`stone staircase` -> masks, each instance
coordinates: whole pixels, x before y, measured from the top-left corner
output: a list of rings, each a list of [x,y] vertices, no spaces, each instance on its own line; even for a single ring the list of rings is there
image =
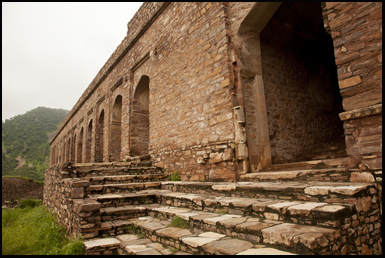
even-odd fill
[[[364,245],[359,246],[355,241],[372,238],[377,241],[379,210],[376,199],[376,183],[347,183],[347,171],[344,165],[344,158],[325,161],[301,162],[290,167],[286,165],[270,168],[276,170],[243,175],[240,182],[235,183],[166,181],[168,176],[161,172],[152,173],[153,169],[138,169],[138,175],[132,175],[132,170],[126,168],[127,175],[112,175],[121,169],[111,168],[108,173],[97,174],[96,170],[84,167],[76,172],[91,183],[89,201],[99,204],[100,221],[98,234],[84,241],[86,254],[228,254],[342,254],[363,250]],[[184,228],[175,227],[170,221],[181,221]],[[160,181],[153,182],[154,177]]]

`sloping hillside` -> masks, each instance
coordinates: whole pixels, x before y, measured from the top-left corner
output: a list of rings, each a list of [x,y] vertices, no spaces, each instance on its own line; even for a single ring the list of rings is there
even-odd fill
[[[18,199],[43,199],[43,184],[40,184],[30,179],[15,177],[2,177],[2,205],[4,205],[5,201],[14,201]]]
[[[24,114],[13,117],[2,122],[2,176],[9,175],[15,176],[17,175],[33,179],[39,181],[43,181],[44,177],[44,171],[48,168],[49,148],[49,138],[54,132],[65,118],[69,111],[61,109],[55,109],[39,107]]]

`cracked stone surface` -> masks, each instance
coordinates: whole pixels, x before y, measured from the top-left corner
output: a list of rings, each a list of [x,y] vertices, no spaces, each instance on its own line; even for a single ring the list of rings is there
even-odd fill
[[[211,242],[203,246],[202,247],[205,252],[209,254],[216,255],[233,255],[246,250],[252,247],[254,245],[249,242],[243,240],[235,239],[227,239],[225,240],[220,240]]]

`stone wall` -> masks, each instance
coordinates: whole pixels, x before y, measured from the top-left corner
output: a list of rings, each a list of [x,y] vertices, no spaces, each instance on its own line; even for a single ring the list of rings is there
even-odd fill
[[[344,132],[337,114],[342,111],[341,102],[345,111],[382,104],[381,81],[382,54],[381,3],[324,3],[317,6],[317,18],[313,13],[314,9],[303,10],[294,15],[290,12],[306,8],[307,4],[251,3],[144,3],[128,25],[127,35],[82,95],[52,139],[50,165],[68,161],[84,163],[119,161],[135,156],[149,153],[159,165],[166,164],[167,169],[185,171],[186,175],[194,180],[211,179],[235,180],[241,173],[256,172],[272,163],[296,161],[302,154]],[[203,145],[214,147],[224,143],[236,154],[231,161],[216,162],[206,168],[199,162],[194,152],[171,165],[175,158],[169,155],[189,149],[200,151]],[[325,58],[324,45],[331,43],[321,31],[323,26],[333,40],[336,69],[331,58]],[[372,152],[367,160],[382,156],[378,151]],[[149,109],[142,110],[139,104],[145,99]],[[145,78],[147,83],[148,91],[140,90]],[[350,162],[357,166],[356,158],[352,153]],[[211,155],[213,160],[219,160],[214,155],[221,156],[222,151]],[[271,28],[283,23],[287,28]],[[245,122],[239,119],[245,109]],[[328,87],[337,84],[334,80],[338,80],[339,88]],[[382,145],[377,136],[375,146]],[[307,41],[314,41],[309,49]],[[335,76],[336,70],[338,79],[328,78]],[[295,6],[292,11],[287,5]]]
[[[321,143],[328,142],[335,138],[344,134],[341,120],[337,116],[342,111],[341,98],[339,91],[333,51],[333,43],[330,36],[326,34],[323,27],[321,7],[319,3],[310,3],[294,4],[284,3],[279,8],[261,33],[261,46],[262,66],[271,150],[273,164],[294,161],[310,151],[317,148]],[[287,13],[296,13],[297,16],[291,15]],[[293,17],[302,17],[297,20]],[[307,28],[301,30],[297,27]]]
[[[95,79],[84,93],[57,132],[52,141],[52,149],[56,148],[55,155],[61,158],[59,162],[70,161],[69,156],[63,157],[62,152],[63,148],[62,139],[66,142],[76,136],[77,142],[74,152],[76,162],[95,162],[96,133],[101,131],[100,125],[96,122],[104,112],[103,141],[98,141],[98,146],[103,146],[103,161],[119,161],[130,157],[149,153],[158,157],[168,157],[163,151],[181,149],[186,146],[197,146],[208,143],[213,144],[234,140],[233,107],[231,95],[229,91],[230,79],[225,22],[226,18],[225,6],[219,3],[167,3],[157,5],[149,10],[142,8],[138,11],[138,16],[142,12],[150,13],[147,22],[136,38],[126,37]],[[135,94],[141,79],[149,77],[149,113],[147,118],[146,111],[137,112],[135,103],[138,102]],[[121,108],[118,115],[114,114],[117,98],[121,99]],[[185,157],[187,163],[196,162],[195,157]],[[88,127],[92,127],[92,138],[87,138]],[[136,32],[135,28],[129,27],[128,36]],[[118,51],[127,45],[126,52]],[[179,170],[185,169],[180,162]],[[233,170],[231,166],[226,173]],[[130,39],[132,44],[127,44]]]
[[[382,45],[382,3],[378,2],[358,3],[336,2],[334,3],[326,3],[323,8],[325,28],[332,35],[334,47],[340,91],[343,98],[343,105],[345,112],[341,113],[340,117],[344,122],[347,150],[350,168],[360,167],[360,171],[374,170],[371,176],[362,176],[359,180],[374,181],[376,176],[380,181],[382,166]]]
[[[51,210],[51,212],[57,216],[57,220],[59,224],[64,226],[66,230],[66,235],[68,238],[72,237],[78,237],[81,235],[85,238],[90,238],[98,235],[101,221],[100,211],[101,204],[94,200],[86,199],[89,194],[88,189],[90,182],[75,177],[58,166],[54,166],[45,171],[43,200],[43,204]]]

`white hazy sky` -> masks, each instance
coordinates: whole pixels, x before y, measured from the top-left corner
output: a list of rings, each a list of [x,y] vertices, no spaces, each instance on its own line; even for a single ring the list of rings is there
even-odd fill
[[[41,106],[51,108],[59,108],[71,110],[83,92],[89,85],[99,71],[124,38],[127,32],[127,24],[142,4],[138,2],[125,3],[121,2],[115,3],[78,3],[74,2],[68,3],[6,3],[2,2],[2,121]]]

